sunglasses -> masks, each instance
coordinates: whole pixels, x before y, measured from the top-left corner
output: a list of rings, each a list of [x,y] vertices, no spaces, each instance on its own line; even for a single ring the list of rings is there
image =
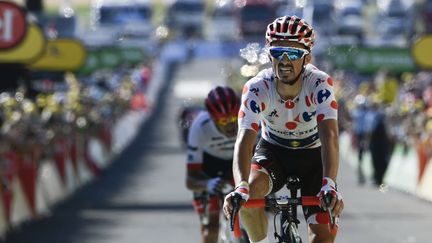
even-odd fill
[[[237,116],[234,116],[230,118],[220,118],[215,121],[218,125],[223,126],[225,126],[231,123],[237,122],[238,118]]]
[[[302,58],[306,55],[309,54],[309,51],[305,49],[292,47],[280,47],[276,46],[274,47],[270,47],[269,50],[269,54],[274,58],[278,59],[279,61],[282,60],[284,54],[288,54],[287,55],[290,61],[294,61]]]

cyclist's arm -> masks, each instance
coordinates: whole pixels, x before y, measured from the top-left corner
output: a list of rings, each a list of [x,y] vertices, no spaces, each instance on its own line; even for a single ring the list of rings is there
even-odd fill
[[[233,172],[236,185],[237,185],[242,181],[248,182],[250,171],[250,165],[257,136],[257,132],[255,130],[245,129],[240,129],[238,133],[234,151],[233,166]]]
[[[321,151],[323,163],[324,171],[324,177],[330,177],[336,182],[339,165],[339,150],[338,129],[337,120],[333,119],[328,119],[322,121],[318,123],[318,131],[322,146]]]
[[[187,172],[186,181],[186,185],[189,190],[196,191],[205,191],[207,188],[207,183],[209,178],[203,173],[201,169],[196,169],[188,168]]]
[[[206,186],[209,178],[204,172],[202,168],[203,162],[204,147],[208,138],[206,137],[201,125],[202,121],[197,117],[192,123],[189,132],[187,142],[187,166],[186,185],[189,190],[198,191],[202,191],[206,190]]]

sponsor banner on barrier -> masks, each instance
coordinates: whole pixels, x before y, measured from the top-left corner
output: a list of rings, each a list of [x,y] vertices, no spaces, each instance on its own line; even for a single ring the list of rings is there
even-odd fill
[[[416,41],[412,48],[412,55],[416,64],[422,68],[428,69],[432,69],[432,35],[427,35],[422,37]]]
[[[336,47],[327,57],[329,61],[331,61],[335,68],[338,68],[348,70],[353,70],[364,73],[373,73],[383,69],[397,73],[410,72],[415,71],[416,66],[411,56],[410,49],[408,48],[387,48],[371,47],[367,48],[343,47]]]
[[[37,25],[33,24],[29,24],[27,33],[22,41],[18,45],[11,49],[0,49],[0,63],[20,63],[29,64],[41,57],[45,50],[46,45],[46,41],[42,31]]]
[[[117,67],[121,65],[133,65],[141,63],[145,61],[146,56],[141,48],[129,47],[108,47],[104,48],[91,49],[87,50],[87,58],[85,63],[79,71],[81,73],[91,73],[99,69],[109,68],[113,68]]]
[[[35,70],[60,71],[76,71],[85,63],[86,59],[86,51],[83,45],[78,40],[68,39],[57,39],[55,40],[49,40],[46,47],[45,51],[42,57],[35,62],[29,65],[29,68]]]
[[[7,1],[0,1],[0,50],[5,49],[9,49],[14,47],[21,43],[27,32],[27,28],[26,15],[25,11],[19,6],[14,3]]]

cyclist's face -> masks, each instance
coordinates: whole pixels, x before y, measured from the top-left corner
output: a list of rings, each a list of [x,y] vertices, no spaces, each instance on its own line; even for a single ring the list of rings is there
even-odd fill
[[[296,80],[295,79],[302,71],[303,61],[305,65],[310,62],[311,57],[310,54],[307,54],[302,57],[295,60],[290,60],[287,54],[283,54],[281,58],[276,58],[271,55],[269,55],[270,60],[272,61],[272,65],[275,72],[276,77],[282,82],[286,84],[294,84]],[[277,46],[280,47],[291,47],[305,49],[305,46],[299,43],[295,42],[280,41],[272,42],[271,47]]]
[[[238,125],[236,121],[235,122],[231,122],[224,125],[221,125],[215,122],[216,125],[220,132],[226,136],[227,137],[234,137],[237,135]]]

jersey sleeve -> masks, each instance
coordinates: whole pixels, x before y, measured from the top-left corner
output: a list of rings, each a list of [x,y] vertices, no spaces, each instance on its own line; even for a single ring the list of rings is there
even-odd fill
[[[332,77],[325,75],[321,78],[319,78],[315,84],[315,88],[313,92],[314,100],[316,104],[316,117],[318,123],[324,120],[331,119],[337,120],[337,113],[338,105],[335,96]]]
[[[261,118],[261,114],[265,109],[267,105],[265,101],[267,96],[265,88],[260,87],[259,83],[255,82],[251,80],[244,85],[242,93],[242,103],[239,112],[239,119],[238,121],[239,125],[239,129],[249,129],[253,130],[257,132],[259,131],[259,126]]]
[[[203,158],[203,153],[204,137],[203,130],[202,130],[200,122],[195,119],[192,124],[190,128],[188,136],[187,153],[187,166],[188,170],[199,170],[202,168]]]

